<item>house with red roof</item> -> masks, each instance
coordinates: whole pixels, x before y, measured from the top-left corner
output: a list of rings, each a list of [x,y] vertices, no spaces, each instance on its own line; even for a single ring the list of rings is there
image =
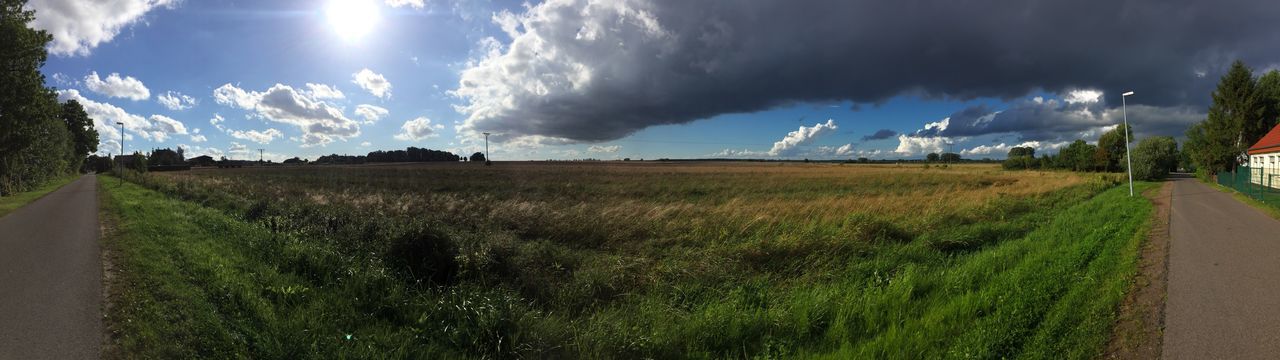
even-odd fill
[[[1280,126],[1276,126],[1257,142],[1246,150],[1249,157],[1249,168],[1256,169],[1260,171],[1254,171],[1255,176],[1251,176],[1252,183],[1267,185],[1280,186],[1280,179],[1271,179],[1277,175],[1280,175]]]

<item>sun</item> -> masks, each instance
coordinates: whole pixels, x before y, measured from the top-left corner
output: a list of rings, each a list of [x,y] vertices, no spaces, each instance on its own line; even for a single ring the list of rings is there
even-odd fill
[[[347,40],[355,40],[363,37],[371,31],[379,21],[379,12],[377,4],[368,0],[330,0],[325,9],[325,15],[330,25],[339,36]]]

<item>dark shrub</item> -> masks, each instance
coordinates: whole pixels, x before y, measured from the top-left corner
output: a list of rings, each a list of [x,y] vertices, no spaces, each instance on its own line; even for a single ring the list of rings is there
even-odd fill
[[[387,252],[386,258],[390,266],[406,272],[414,281],[424,281],[439,285],[450,285],[456,277],[458,266],[456,258],[456,248],[453,242],[445,232],[434,227],[415,227],[391,239]]]

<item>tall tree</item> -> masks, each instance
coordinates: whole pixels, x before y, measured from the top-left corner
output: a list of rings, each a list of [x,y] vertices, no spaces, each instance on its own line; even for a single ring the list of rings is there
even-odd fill
[[[1208,113],[1205,130],[1208,141],[1228,144],[1218,156],[1223,157],[1218,161],[1225,167],[1215,170],[1220,171],[1231,170],[1240,163],[1244,150],[1258,140],[1269,129],[1262,120],[1265,108],[1257,91],[1256,81],[1252,75],[1252,70],[1239,61],[1235,61],[1226,75],[1223,76],[1217,88],[1212,95],[1213,101]]]
[[[96,151],[99,143],[99,135],[93,125],[93,121],[88,115],[82,106],[75,100],[69,100],[62,105],[61,117],[70,134],[72,142],[74,146],[74,155],[77,160],[83,160],[87,155]]]
[[[44,86],[44,76],[38,71],[48,57],[44,46],[53,38],[46,32],[27,27],[35,18],[34,11],[24,10],[25,0],[0,0],[0,196],[29,189],[57,175],[79,166],[79,162],[72,164],[72,148],[66,127],[59,119],[60,107],[54,93]]]
[[[1262,119],[1265,126],[1269,128],[1274,126],[1280,122],[1280,71],[1276,70],[1271,70],[1259,77],[1257,87],[1257,91],[1263,104],[1264,108]]]
[[[1126,154],[1125,140],[1127,131],[1129,140],[1133,138],[1132,129],[1122,124],[1112,130],[1100,135],[1094,157],[1098,167],[1103,171],[1111,172],[1120,170],[1122,165],[1120,162]]]

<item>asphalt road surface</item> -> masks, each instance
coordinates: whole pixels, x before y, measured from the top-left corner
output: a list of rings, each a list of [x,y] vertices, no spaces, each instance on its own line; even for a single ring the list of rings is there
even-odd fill
[[[1168,284],[1162,356],[1167,359],[1280,359],[1280,222],[1224,193],[1211,188],[1191,178],[1175,179],[1171,211]]]
[[[98,359],[103,336],[101,311],[102,276],[96,184],[95,177],[89,174],[5,216],[0,219],[0,359]]]

